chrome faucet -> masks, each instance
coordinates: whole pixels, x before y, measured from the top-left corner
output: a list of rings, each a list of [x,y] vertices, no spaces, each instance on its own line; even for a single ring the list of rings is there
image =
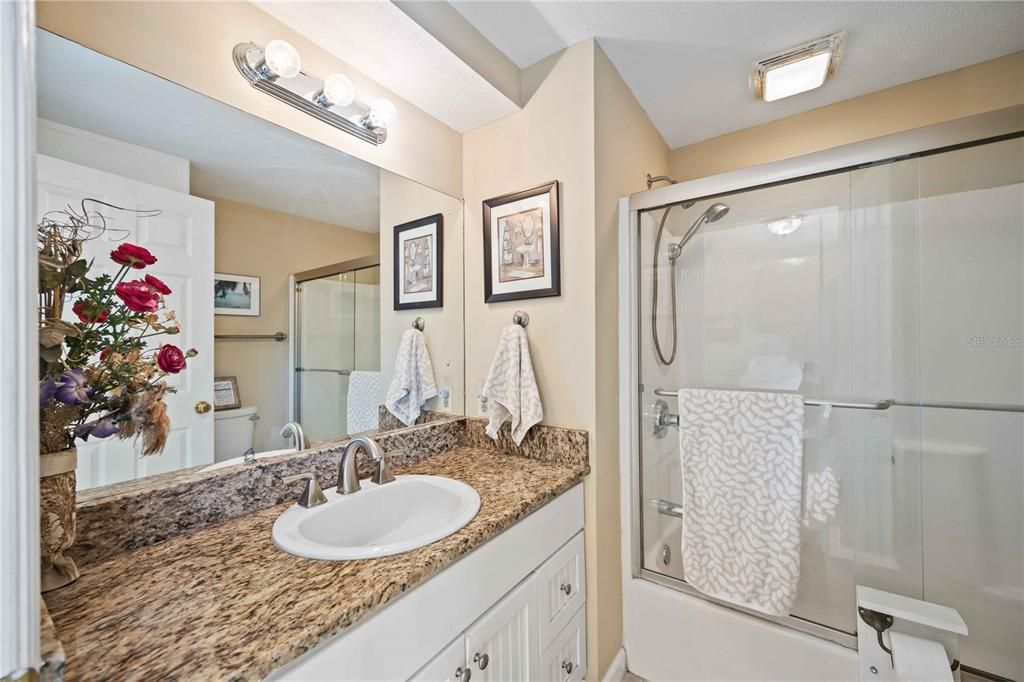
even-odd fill
[[[349,494],[357,492],[361,489],[357,471],[357,454],[359,450],[363,450],[370,455],[377,465],[376,471],[371,478],[372,483],[385,484],[395,480],[387,465],[384,454],[379,446],[372,438],[365,436],[358,436],[351,439],[343,450],[339,466],[337,492],[341,494]]]
[[[309,445],[303,429],[299,423],[293,421],[285,424],[280,433],[281,436],[287,439],[294,440],[296,449],[300,451],[308,449]]]

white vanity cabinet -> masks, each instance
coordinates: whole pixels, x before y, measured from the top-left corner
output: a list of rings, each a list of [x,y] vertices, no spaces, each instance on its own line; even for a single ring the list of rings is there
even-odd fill
[[[585,674],[585,577],[582,485],[577,485],[395,600],[269,676],[267,680],[414,680],[418,682],[527,682],[537,680],[556,682],[580,682]]]
[[[584,677],[586,663],[585,600],[585,571],[583,533],[579,532],[525,580],[485,613],[459,637],[412,677],[410,682],[525,682],[531,680],[550,682],[576,682]]]

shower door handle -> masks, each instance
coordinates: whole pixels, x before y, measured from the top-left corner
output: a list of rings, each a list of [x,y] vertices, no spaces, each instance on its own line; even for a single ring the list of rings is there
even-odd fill
[[[320,368],[311,368],[295,367],[295,372],[309,372],[334,373],[343,376],[349,376],[353,370],[342,369]]]

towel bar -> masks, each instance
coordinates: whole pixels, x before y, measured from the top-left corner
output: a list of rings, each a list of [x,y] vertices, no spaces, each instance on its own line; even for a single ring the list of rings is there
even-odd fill
[[[216,334],[214,337],[215,340],[272,340],[280,342],[286,340],[287,336],[284,332],[279,331],[273,334]]]
[[[804,398],[804,405],[811,406],[876,411],[884,411],[896,406],[907,407],[923,407],[941,409],[951,409],[981,411],[1024,413],[1024,405],[987,403],[945,402],[913,401],[902,401],[887,399],[871,402],[832,401],[819,398]],[[655,395],[665,397],[677,397],[677,391],[670,390],[658,387],[654,391]],[[721,389],[725,390],[752,390],[750,389]],[[782,391],[774,391],[778,393],[787,393]]]

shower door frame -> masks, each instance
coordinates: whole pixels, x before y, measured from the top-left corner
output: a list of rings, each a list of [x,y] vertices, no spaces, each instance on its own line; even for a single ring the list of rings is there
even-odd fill
[[[301,372],[297,371],[301,364],[299,340],[300,342],[301,324],[300,320],[301,310],[299,295],[302,283],[333,275],[381,266],[379,255],[372,255],[339,262],[294,274],[289,277],[289,330],[288,335],[289,343],[288,356],[289,360],[288,373],[290,384],[287,409],[290,421],[298,421],[301,403]]]
[[[1024,105],[1019,105],[778,161],[644,191],[620,199],[619,270],[620,488],[622,540],[623,610],[624,636],[629,629],[632,609],[626,607],[627,599],[648,600],[637,583],[652,583],[855,650],[857,642],[856,635],[795,616],[773,617],[707,596],[683,581],[643,567],[643,505],[641,468],[641,429],[647,425],[648,416],[640,402],[644,389],[640,379],[641,292],[639,262],[641,212],[691,201],[705,201],[723,196],[835,174],[912,157],[941,153],[961,148],[1024,136]],[[639,628],[658,625],[639,622]]]

